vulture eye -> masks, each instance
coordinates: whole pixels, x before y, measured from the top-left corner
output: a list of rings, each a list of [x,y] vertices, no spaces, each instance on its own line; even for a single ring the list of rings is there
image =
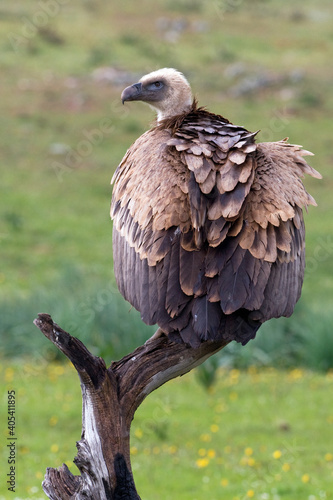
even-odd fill
[[[163,83],[161,81],[157,81],[152,83],[148,86],[149,91],[150,90],[154,90],[159,89],[163,87]]]

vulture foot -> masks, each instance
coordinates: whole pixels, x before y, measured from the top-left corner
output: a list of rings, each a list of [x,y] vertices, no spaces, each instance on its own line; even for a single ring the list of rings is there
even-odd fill
[[[164,336],[166,336],[165,332],[160,328],[158,328],[154,334],[146,341],[144,345],[148,345],[149,344],[153,341]]]

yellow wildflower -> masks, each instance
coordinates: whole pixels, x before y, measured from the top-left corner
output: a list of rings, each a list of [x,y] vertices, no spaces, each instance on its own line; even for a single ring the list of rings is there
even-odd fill
[[[249,375],[253,375],[257,374],[257,367],[254,365],[250,365],[248,368],[248,373]]]
[[[10,367],[7,367],[5,371],[5,381],[8,382],[12,382],[14,377],[14,369]]]
[[[137,430],[136,428],[134,435],[139,439],[141,439],[143,435],[143,433],[142,429],[138,428]]]
[[[215,458],[216,454],[216,451],[213,449],[209,449],[207,453],[207,456],[210,458]]]
[[[63,375],[65,373],[65,369],[63,365],[57,364],[54,368],[54,372],[58,375]]]
[[[202,468],[207,467],[209,463],[209,459],[207,458],[196,459],[196,464],[198,468]]]
[[[51,426],[55,426],[58,422],[58,417],[54,416],[52,416],[49,420],[49,425]]]
[[[296,369],[291,370],[289,374],[289,378],[291,378],[293,380],[297,380],[302,378],[303,376],[303,371],[300,369],[296,368]]]

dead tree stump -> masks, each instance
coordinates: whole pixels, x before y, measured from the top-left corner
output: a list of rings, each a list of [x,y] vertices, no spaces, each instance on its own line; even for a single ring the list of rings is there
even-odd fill
[[[172,342],[166,337],[156,338],[139,347],[119,361],[113,362],[108,369],[103,359],[92,355],[82,342],[59,327],[48,314],[39,314],[34,323],[50,341],[60,349],[74,365],[80,378],[82,394],[82,430],[81,439],[77,444],[78,453],[74,461],[80,471],[81,476],[74,476],[64,463],[59,469],[48,468],[43,483],[44,492],[51,500],[66,500],[70,499],[81,500],[140,500],[135,485],[131,469],[130,456],[130,427],[136,410],[148,394],[173,378],[185,374],[225,346],[226,342],[203,342],[199,348],[192,348],[182,342]]]

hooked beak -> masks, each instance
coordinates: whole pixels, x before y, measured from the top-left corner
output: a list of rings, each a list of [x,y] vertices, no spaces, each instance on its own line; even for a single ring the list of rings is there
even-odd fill
[[[122,105],[126,101],[132,101],[141,100],[142,94],[142,84],[140,83],[136,83],[124,89],[121,95]]]

